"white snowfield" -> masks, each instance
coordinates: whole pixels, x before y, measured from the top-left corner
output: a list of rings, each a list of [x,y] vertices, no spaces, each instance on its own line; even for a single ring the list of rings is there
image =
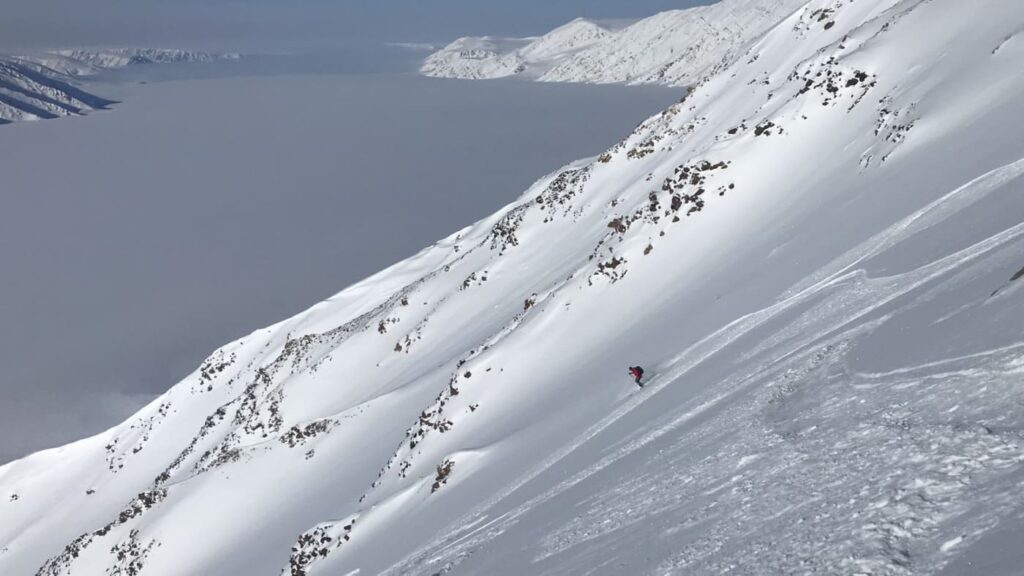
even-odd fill
[[[240,58],[238,54],[220,54],[174,49],[118,48],[114,49],[85,49],[63,50],[18,56],[0,56],[0,125],[17,121],[48,119],[85,114],[92,110],[105,108],[114,103],[75,87],[75,78],[94,75],[106,70],[141,64],[200,62]]]
[[[1024,528],[1024,124],[1024,4],[1002,0],[811,0],[780,22],[730,65],[602,155],[546,176],[510,206],[290,319],[223,347],[164,396],[109,432],[0,467],[0,573],[7,575],[684,574],[1020,574]],[[647,369],[647,387],[637,390],[625,370],[638,363]]]
[[[718,65],[731,63],[753,40],[804,4],[805,0],[725,0],[713,5],[660,13],[617,31],[609,31],[592,22],[580,18],[539,38],[497,40],[493,38],[462,38],[428,57],[420,71],[427,76],[471,79],[490,79],[518,75],[535,80],[552,82],[658,84],[685,86],[694,84]]]

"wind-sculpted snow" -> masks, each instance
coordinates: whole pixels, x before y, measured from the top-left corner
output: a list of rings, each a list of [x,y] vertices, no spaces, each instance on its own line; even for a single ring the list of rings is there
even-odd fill
[[[0,467],[0,572],[15,574],[569,574],[933,574],[985,549],[994,574],[1014,574],[1020,551],[985,544],[996,532],[1020,530],[1024,466],[1024,406],[1020,401],[1024,259],[1024,139],[1021,132],[1024,45],[1008,39],[1024,26],[1024,6],[992,0],[968,6],[955,0],[811,0],[674,104],[603,153],[545,176],[508,207],[288,320],[222,348],[177,386],[125,423],[96,437]],[[625,371],[638,363],[646,368],[646,386],[638,391]]]
[[[428,57],[420,71],[429,76],[474,79],[496,78],[519,75],[542,81],[557,82],[655,84],[686,86],[694,84],[721,62],[730,63],[748,44],[803,4],[803,0],[724,0],[710,6],[663,12],[616,31],[609,31],[587,20],[578,19],[536,39],[508,39],[498,42],[490,38],[462,38]]]

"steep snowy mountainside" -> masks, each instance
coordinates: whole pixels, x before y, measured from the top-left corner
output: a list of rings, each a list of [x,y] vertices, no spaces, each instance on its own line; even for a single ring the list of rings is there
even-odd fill
[[[724,60],[729,62],[753,40],[803,4],[801,0],[724,0],[714,5],[660,13],[613,32],[580,18],[523,47],[512,45],[504,51],[493,45],[482,53],[465,49],[467,45],[484,39],[464,38],[429,56],[420,71],[429,76],[475,79],[496,78],[520,74],[531,79],[557,82],[659,84],[682,86],[696,83],[711,68]]]
[[[53,575],[354,574],[1016,574],[1024,557],[1012,538],[1024,530],[1024,405],[1021,401],[1024,298],[1024,82],[1024,4],[994,0],[809,0],[749,46],[744,54],[604,153],[545,176],[508,207],[292,318],[219,349],[192,374],[132,418],[101,435],[0,466],[0,573]],[[624,371],[637,363],[648,369],[646,386],[638,391]]]
[[[103,109],[114,103],[89,93],[73,85],[76,79],[94,75],[104,71],[133,65],[163,63],[191,63],[240,58],[238,54],[220,54],[176,49],[119,48],[94,50],[78,49],[36,53],[18,56],[0,56],[0,124],[28,120],[49,119],[83,114],[91,110]]]

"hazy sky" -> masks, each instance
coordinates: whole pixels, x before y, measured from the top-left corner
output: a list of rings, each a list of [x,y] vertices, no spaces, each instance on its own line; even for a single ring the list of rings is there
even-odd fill
[[[82,0],[3,0],[0,10],[0,49],[75,45],[144,44],[233,45],[259,45],[299,39],[349,39],[357,37],[394,40],[441,41],[468,34],[530,35],[539,33],[579,16],[601,19],[634,19],[663,10],[711,3],[707,0],[516,0],[512,3],[487,0]]]

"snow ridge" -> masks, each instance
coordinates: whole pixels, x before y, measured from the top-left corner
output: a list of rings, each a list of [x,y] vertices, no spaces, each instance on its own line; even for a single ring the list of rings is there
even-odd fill
[[[1024,44],[1006,40],[1024,26],[1024,5],[996,0],[808,0],[666,110],[602,153],[549,174],[505,208],[296,316],[217,350],[192,374],[130,419],[103,434],[0,467],[0,572],[21,575],[202,574],[720,574],[958,574],[983,559],[990,574],[1015,574],[1020,551],[998,544],[1024,529],[1024,405],[1020,403],[1024,246],[1024,76],[1017,74]],[[648,383],[639,391],[624,371],[637,363],[647,368]]]

